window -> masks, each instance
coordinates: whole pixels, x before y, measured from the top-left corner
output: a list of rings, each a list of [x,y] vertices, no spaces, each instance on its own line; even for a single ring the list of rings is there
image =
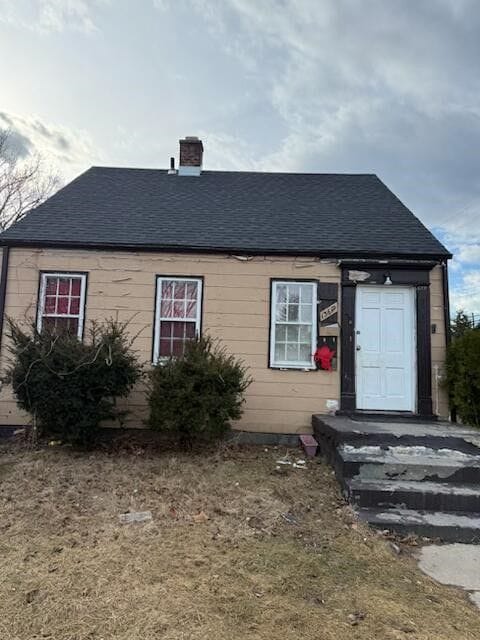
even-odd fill
[[[42,273],[40,283],[40,296],[38,309],[37,328],[40,331],[45,327],[71,332],[81,339],[83,332],[86,280],[86,274],[66,273]]]
[[[184,352],[186,341],[193,339],[200,334],[202,287],[202,280],[198,278],[179,278],[157,277],[156,313],[153,362],[173,356],[181,356]]]
[[[316,324],[317,302],[316,297],[317,283],[311,282],[272,281],[271,313],[271,327],[270,366],[282,368],[309,368],[314,369],[313,355],[316,343]]]

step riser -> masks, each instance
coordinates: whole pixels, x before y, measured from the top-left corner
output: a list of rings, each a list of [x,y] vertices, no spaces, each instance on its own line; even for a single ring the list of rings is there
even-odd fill
[[[338,441],[337,446],[344,444],[349,444],[363,446],[386,446],[393,447],[397,446],[406,447],[426,447],[434,450],[449,449],[464,453],[477,455],[480,454],[480,450],[477,446],[462,439],[430,436],[414,436],[408,435],[397,437],[390,435],[384,435],[372,434],[366,435],[356,434],[356,437],[349,436]]]
[[[415,491],[399,490],[388,492],[389,491],[358,489],[352,489],[347,492],[347,497],[356,505],[360,507],[379,507],[384,509],[397,508],[402,508],[414,510],[433,511],[465,512],[480,513],[480,495],[468,495],[421,493],[421,491]]]
[[[419,465],[385,464],[373,462],[369,463],[337,460],[335,465],[337,476],[343,484],[342,480],[348,478],[355,478],[363,480],[384,480],[427,481],[456,484],[475,484],[480,483],[480,467],[463,467],[452,470],[451,468],[438,466],[427,467]]]
[[[452,436],[422,435],[409,434],[397,435],[390,433],[361,433],[353,430],[348,432],[339,432],[320,422],[314,420],[312,424],[315,436],[320,445],[320,448],[323,453],[326,449],[332,449],[343,444],[348,443],[353,445],[357,444],[362,446],[366,445],[379,446],[422,446],[433,449],[450,449],[471,454],[480,454],[480,448],[473,443],[464,438]]]
[[[388,523],[368,522],[369,524],[377,529],[393,531],[399,535],[406,536],[413,534],[422,537],[433,539],[440,539],[446,542],[457,542],[469,544],[476,544],[480,543],[480,531],[475,528],[468,528],[437,526],[425,524],[416,524]]]

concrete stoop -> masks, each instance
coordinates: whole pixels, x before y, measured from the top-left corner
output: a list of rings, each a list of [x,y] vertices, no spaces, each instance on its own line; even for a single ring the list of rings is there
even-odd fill
[[[480,542],[480,431],[457,426],[449,423],[387,422],[371,422],[338,416],[314,415],[312,421],[315,436],[320,445],[320,452],[332,464],[345,496],[355,508],[360,518],[373,526],[405,534],[413,533],[427,537],[459,542]]]

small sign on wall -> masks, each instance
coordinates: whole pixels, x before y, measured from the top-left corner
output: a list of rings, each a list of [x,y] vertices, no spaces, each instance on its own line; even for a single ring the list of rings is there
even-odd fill
[[[328,319],[331,323],[332,322],[331,318],[337,317],[338,309],[338,304],[339,303],[335,302],[322,310],[320,310],[320,323],[325,323]]]
[[[320,283],[318,285],[318,321],[319,327],[325,327],[339,324],[338,323],[338,284],[334,283]]]

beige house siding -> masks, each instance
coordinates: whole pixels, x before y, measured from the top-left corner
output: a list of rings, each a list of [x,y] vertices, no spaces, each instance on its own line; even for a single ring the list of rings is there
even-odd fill
[[[116,252],[47,249],[10,249],[10,264],[4,313],[18,320],[30,321],[35,319],[40,271],[47,270],[88,272],[86,304],[86,322],[113,317],[121,321],[129,320],[131,334],[139,334],[135,346],[143,361],[150,363],[152,357],[155,275],[204,277],[202,329],[221,339],[229,351],[244,360],[254,381],[247,392],[244,415],[235,427],[240,429],[265,432],[296,433],[309,431],[312,412],[325,413],[327,400],[340,400],[340,372],[271,370],[268,366],[271,278],[318,279],[324,282],[340,283],[340,271],[335,261],[267,256],[241,260],[231,256],[218,255]],[[433,387],[434,408],[443,416],[448,416],[445,394],[438,386],[436,371],[441,375],[445,352],[445,331],[443,311],[442,272],[439,266],[431,274],[432,323],[437,324],[437,333],[432,335]],[[4,387],[0,393],[0,425],[20,425],[28,422],[28,417],[18,410],[9,387]],[[146,402],[140,385],[125,402],[131,413],[128,420],[129,426],[141,427],[146,414]],[[0,365],[3,371],[7,358],[4,328]],[[338,335],[338,329],[328,329],[330,333]]]
[[[449,418],[448,397],[442,385],[442,381],[444,374],[444,370],[446,350],[446,333],[444,309],[443,284],[443,274],[441,266],[436,266],[430,273],[431,316],[431,323],[436,325],[436,332],[431,335],[432,353],[432,390],[433,412],[444,418]]]
[[[33,319],[36,311],[39,271],[48,270],[88,272],[86,322],[113,317],[122,321],[129,320],[131,333],[140,333],[135,345],[143,361],[150,362],[152,357],[153,317],[156,275],[204,276],[204,291],[202,328],[213,336],[221,338],[228,350],[244,360],[254,380],[247,393],[244,416],[236,427],[247,430],[290,433],[309,431],[312,412],[326,412],[326,399],[339,399],[339,372],[309,371],[282,371],[268,369],[270,302],[270,278],[319,279],[325,282],[340,282],[340,272],[334,261],[326,262],[313,259],[272,257],[256,257],[247,261],[221,255],[194,255],[38,249],[15,249],[11,250],[5,310],[7,315],[17,319]],[[24,424],[27,418],[19,412],[8,387],[0,392],[0,424]],[[132,412],[128,420],[131,426],[140,426],[147,413],[143,391],[139,388],[128,397],[127,408]],[[6,352],[3,345],[1,357],[2,369],[5,364]]]

